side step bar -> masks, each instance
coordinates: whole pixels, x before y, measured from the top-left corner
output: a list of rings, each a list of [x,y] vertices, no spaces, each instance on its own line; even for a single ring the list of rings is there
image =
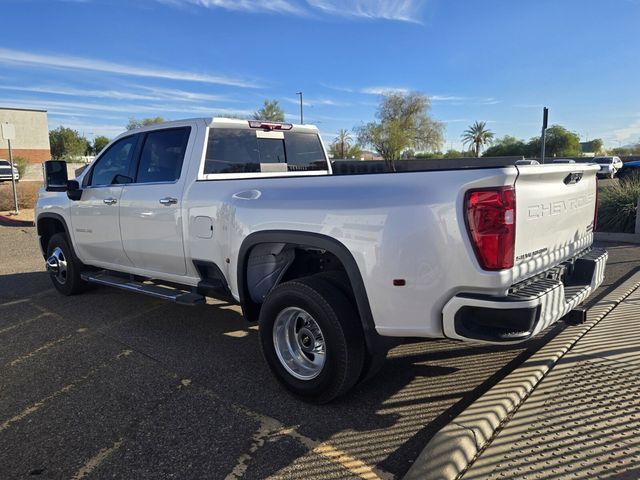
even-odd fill
[[[199,294],[188,292],[170,287],[149,284],[131,280],[131,279],[112,274],[104,270],[96,272],[81,272],[81,278],[87,282],[114,287],[125,290],[143,294],[171,301],[181,305],[193,306],[205,303],[205,297]]]

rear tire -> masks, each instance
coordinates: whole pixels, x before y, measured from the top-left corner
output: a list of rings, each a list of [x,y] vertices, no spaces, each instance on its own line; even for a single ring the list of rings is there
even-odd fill
[[[365,354],[364,338],[358,315],[346,296],[332,284],[320,278],[308,277],[286,282],[274,288],[267,297],[260,312],[260,337],[263,354],[271,370],[282,385],[296,396],[311,403],[326,403],[345,393],[356,384],[362,371]]]
[[[376,376],[385,364],[388,351],[393,346],[393,342],[387,337],[376,337],[375,346],[365,349],[365,354],[362,371],[359,378],[358,383],[363,383]],[[356,306],[355,295],[346,272],[339,270],[331,270],[315,274],[313,278],[322,279],[332,284],[340,290],[349,300],[355,310]]]
[[[87,283],[81,279],[80,274],[82,268],[82,264],[76,257],[65,234],[63,233],[57,233],[52,236],[48,243],[47,250],[47,263],[53,267],[49,271],[53,285],[60,293],[67,296],[78,294],[85,290]]]

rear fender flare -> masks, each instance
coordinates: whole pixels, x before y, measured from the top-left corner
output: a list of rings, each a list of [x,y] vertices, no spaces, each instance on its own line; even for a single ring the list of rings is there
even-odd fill
[[[237,272],[239,298],[245,317],[250,321],[257,321],[261,305],[252,301],[249,293],[246,276],[247,264],[251,249],[260,243],[283,243],[308,246],[328,251],[337,257],[344,267],[354,292],[357,308],[360,318],[367,346],[371,352],[375,350],[380,337],[376,330],[365,286],[359,269],[353,256],[346,246],[334,238],[318,233],[281,230],[254,232],[244,239],[239,252]]]

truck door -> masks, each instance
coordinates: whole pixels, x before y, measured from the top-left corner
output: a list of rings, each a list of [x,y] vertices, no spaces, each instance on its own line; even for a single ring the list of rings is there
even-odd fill
[[[186,173],[188,165],[184,162],[192,127],[187,126],[151,131],[142,135],[140,153],[135,175],[134,182],[126,185],[123,190],[120,202],[120,229],[124,251],[135,267],[151,271],[179,275],[186,274],[186,267],[183,240],[183,222],[181,205]]]
[[[120,236],[119,215],[119,204],[124,183],[131,180],[133,160],[139,138],[137,134],[120,139],[114,143],[96,160],[84,180],[81,200],[71,202],[70,210],[75,248],[83,261],[90,264],[107,263],[117,265],[131,265],[124,253]]]

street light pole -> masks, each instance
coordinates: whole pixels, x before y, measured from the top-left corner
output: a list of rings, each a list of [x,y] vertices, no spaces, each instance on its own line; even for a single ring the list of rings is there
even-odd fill
[[[300,124],[304,124],[303,115],[303,92],[301,91],[296,93],[296,94],[300,96]]]
[[[543,122],[541,140],[541,163],[545,164],[545,150],[546,136],[546,132],[548,124],[548,108],[544,106],[543,113]]]

